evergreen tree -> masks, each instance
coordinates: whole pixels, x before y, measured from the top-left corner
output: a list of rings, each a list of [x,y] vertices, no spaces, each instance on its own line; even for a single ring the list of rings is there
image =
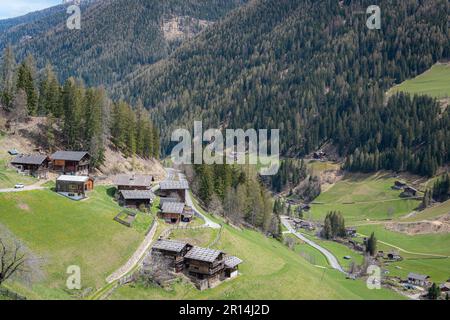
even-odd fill
[[[375,256],[377,248],[377,240],[373,231],[371,235],[367,240],[366,243],[366,252],[372,256]]]
[[[431,287],[428,290],[428,299],[433,300],[437,300],[440,296],[440,291],[439,286],[435,283],[433,283]]]
[[[0,66],[0,103],[3,104],[6,110],[10,110],[12,106],[12,102],[14,98],[15,89],[15,74],[16,62],[14,54],[11,46],[7,46],[3,53],[3,57],[2,62]]]

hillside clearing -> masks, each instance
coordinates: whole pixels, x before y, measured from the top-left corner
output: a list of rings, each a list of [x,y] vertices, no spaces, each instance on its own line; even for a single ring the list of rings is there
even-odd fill
[[[341,180],[337,182],[329,189],[314,200],[311,210],[311,217],[315,220],[323,221],[327,212],[336,210],[341,211],[345,218],[347,224],[351,225],[362,221],[373,220],[384,220],[399,217],[413,211],[420,204],[420,200],[414,199],[405,199],[400,197],[401,191],[391,189],[396,179],[389,173],[382,172],[374,174],[348,174]]]
[[[407,80],[391,89],[388,93],[389,96],[398,92],[406,92],[412,94],[428,95],[437,98],[443,98],[450,97],[450,63],[437,63],[428,70],[413,79]]]

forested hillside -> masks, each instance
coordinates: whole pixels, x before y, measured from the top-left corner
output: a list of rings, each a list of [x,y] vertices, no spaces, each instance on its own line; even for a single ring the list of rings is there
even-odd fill
[[[309,153],[330,140],[337,145],[341,155],[353,155],[352,168],[409,169],[415,172],[432,175],[435,167],[449,160],[448,111],[441,111],[432,100],[397,97],[386,107],[383,94],[393,85],[424,71],[437,61],[450,58],[450,40],[448,28],[449,3],[445,0],[408,1],[376,1],[382,9],[382,30],[369,30],[366,25],[365,9],[373,2],[361,1],[256,0],[249,3],[180,48],[169,58],[158,64],[147,68],[138,75],[125,79],[117,89],[117,95],[142,99],[146,107],[153,108],[155,121],[165,135],[163,139],[164,147],[168,146],[168,136],[173,128],[191,126],[194,119],[202,119],[207,127],[218,127],[224,124],[233,128],[279,128],[283,153],[289,156],[301,156]],[[413,119],[426,112],[429,119],[423,121],[440,123],[437,129],[423,131],[422,119]],[[361,165],[353,160],[361,155],[382,159],[375,164]],[[384,109],[401,104],[411,112],[400,112],[398,107],[394,118],[382,116],[390,113]],[[394,165],[389,160],[394,152],[397,159]],[[405,124],[396,128],[398,122]]]
[[[105,151],[110,142],[127,157],[137,155],[143,158],[159,158],[159,135],[155,127],[150,120],[149,112],[143,108],[142,103],[138,103],[134,107],[122,101],[114,102],[110,100],[104,88],[100,87],[90,87],[86,88],[82,81],[70,77],[61,86],[54,72],[52,65],[48,64],[41,76],[37,75],[34,57],[30,55],[18,64],[12,48],[6,47],[0,66],[0,111],[1,119],[7,130],[14,131],[17,124],[26,122],[30,116],[37,116],[46,117],[46,122],[43,126],[44,135],[36,144],[50,151],[60,148],[72,150],[88,150],[92,157],[92,166],[97,167],[102,165],[105,159]]]
[[[107,87],[141,66],[154,63],[166,57],[186,39],[196,34],[246,0],[215,0],[211,1],[197,0],[172,0],[168,1],[150,0],[98,0],[81,3],[81,30],[70,30],[65,27],[67,18],[66,7],[62,5],[45,11],[41,14],[36,13],[22,23],[20,18],[12,19],[10,23],[17,23],[0,34],[0,49],[10,44],[14,47],[19,59],[23,59],[29,54],[35,55],[38,69],[42,69],[49,60],[53,63],[56,72],[62,81],[72,76],[81,79],[88,85],[102,85]],[[8,20],[4,24],[8,27]]]

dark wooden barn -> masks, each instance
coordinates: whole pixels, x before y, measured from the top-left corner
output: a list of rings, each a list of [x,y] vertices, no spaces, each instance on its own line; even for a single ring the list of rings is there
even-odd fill
[[[118,190],[149,190],[151,187],[151,185],[154,180],[152,176],[148,175],[121,175],[116,177],[115,181],[115,185],[116,185]]]
[[[149,208],[153,202],[156,196],[151,190],[119,190],[119,196],[118,200],[120,205],[130,208],[138,208],[142,206]]]
[[[212,288],[219,284],[225,268],[225,263],[224,259],[225,255],[222,251],[210,249],[208,248],[194,247],[185,255],[184,260],[185,268],[189,276],[195,280],[200,289]]]
[[[48,174],[49,158],[44,155],[20,155],[12,159],[11,164],[15,167],[21,172],[33,176],[37,178],[47,178]]]
[[[91,157],[88,152],[82,151],[58,151],[53,154],[50,157],[52,165],[52,170],[59,173],[67,175],[89,175]]]
[[[159,194],[161,197],[174,198],[178,200],[178,202],[182,202],[184,203],[186,199],[186,193],[189,188],[188,182],[185,180],[176,181],[168,180],[169,181],[164,181],[160,182],[160,185]]]
[[[175,272],[179,272],[183,271],[184,267],[184,257],[187,252],[192,249],[193,246],[185,242],[170,240],[159,240],[152,246],[152,253],[158,253],[169,259],[170,263],[169,267],[174,269]]]

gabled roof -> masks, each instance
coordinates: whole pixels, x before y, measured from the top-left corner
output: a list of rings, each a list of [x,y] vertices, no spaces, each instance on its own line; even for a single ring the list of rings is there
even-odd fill
[[[49,157],[53,160],[60,160],[75,161],[79,161],[85,157],[87,155],[89,155],[89,153],[85,151],[58,151],[53,154]]]
[[[57,178],[57,181],[74,182],[86,182],[91,178],[87,176],[82,176],[66,175],[62,175]]]
[[[179,241],[171,240],[159,240],[153,245],[153,249],[169,251],[178,253],[182,251],[188,244],[189,243]]]
[[[47,158],[47,156],[43,155],[20,155],[16,157],[10,162],[13,164],[28,164],[41,165]]]
[[[207,248],[195,247],[193,247],[185,256],[186,259],[190,259],[195,260],[207,262],[214,262],[222,252],[222,251],[215,250]]]
[[[185,205],[184,203],[176,202],[166,202],[162,204],[162,208],[161,208],[163,213],[175,213],[182,214],[184,209]]]
[[[115,184],[119,186],[125,186],[144,187],[150,187],[151,184],[153,180],[153,177],[149,175],[119,175],[121,176],[117,176],[115,180]]]
[[[120,192],[122,196],[125,200],[131,200],[129,199],[138,200],[152,200],[156,197],[154,193],[152,191],[148,190],[121,190]]]
[[[189,189],[189,186],[187,181],[185,180],[175,181],[169,180],[167,181],[161,181],[160,184],[160,189],[163,190],[185,190]]]
[[[225,266],[229,268],[233,268],[242,263],[244,261],[239,258],[234,256],[227,256],[225,259]]]
[[[416,274],[411,272],[411,273],[408,274],[408,279],[412,279],[422,281],[428,280],[427,279],[430,277],[427,275]]]

